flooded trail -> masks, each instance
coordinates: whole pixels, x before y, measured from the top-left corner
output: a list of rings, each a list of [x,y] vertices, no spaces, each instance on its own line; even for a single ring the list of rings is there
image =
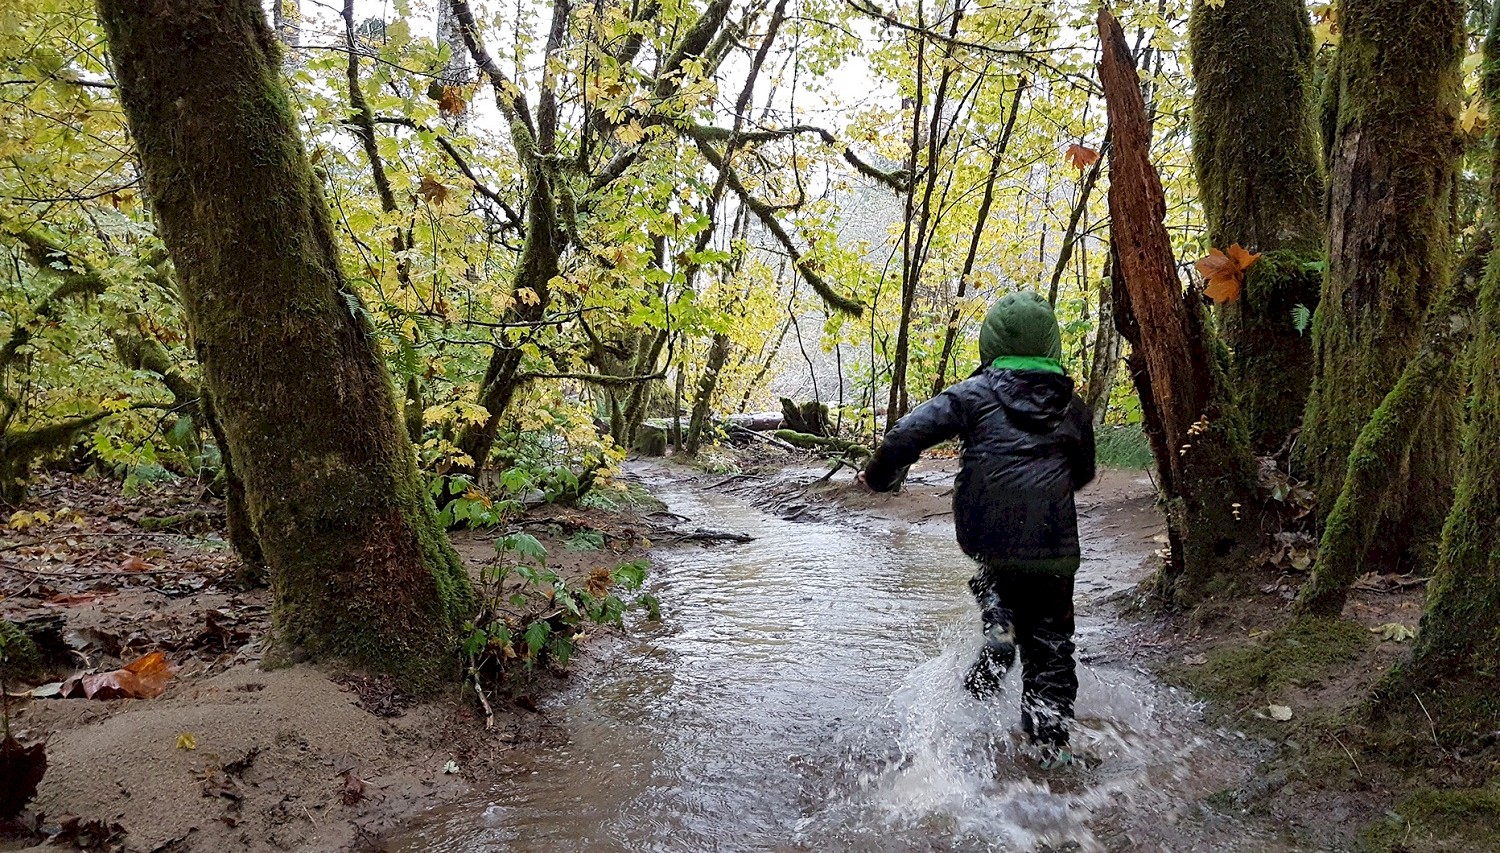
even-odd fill
[[[392,851],[738,851],[867,850],[1294,851],[1271,827],[1248,826],[1199,807],[1205,796],[1243,783],[1254,758],[1241,740],[1203,725],[1199,708],[1128,663],[1122,649],[1127,637],[1102,599],[1125,586],[1154,543],[1134,529],[1114,533],[1113,514],[1141,511],[1140,497],[1081,498],[1085,558],[1078,585],[1080,688],[1075,749],[1092,758],[1093,767],[1046,775],[1022,754],[1015,672],[1003,701],[976,702],[960,687],[963,672],[978,647],[977,613],[965,584],[972,566],[954,545],[950,521],[942,516],[917,525],[885,523],[868,516],[792,523],[757,509],[746,499],[655,476],[651,485],[672,510],[705,527],[745,532],[757,538],[744,546],[678,549],[658,556],[652,584],[663,603],[663,626],[640,628],[549,712],[566,731],[566,746],[517,753],[513,772],[471,801],[434,812],[384,849]]]

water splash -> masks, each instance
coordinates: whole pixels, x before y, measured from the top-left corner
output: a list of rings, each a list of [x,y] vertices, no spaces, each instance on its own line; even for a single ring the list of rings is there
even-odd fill
[[[1230,822],[1198,819],[1188,805],[1238,778],[1223,740],[1197,723],[1197,709],[1117,660],[1081,669],[1075,747],[1091,766],[1044,774],[1020,733],[1017,673],[1010,673],[1005,698],[974,701],[961,687],[962,676],[978,647],[977,614],[964,582],[972,571],[943,524],[883,530],[824,523],[791,523],[766,515],[732,497],[667,489],[663,496],[675,509],[710,527],[744,530],[759,538],[745,547],[671,552],[659,560],[655,583],[669,629],[632,636],[613,664],[565,699],[557,717],[569,733],[567,748],[518,751],[515,774],[474,802],[443,810],[386,849],[435,851],[628,850],[935,850],[972,851],[1270,850],[1263,837]],[[1080,605],[1079,645],[1085,654],[1119,642],[1100,612]],[[1103,574],[1131,569],[1140,556],[1107,557],[1086,539],[1085,571]]]

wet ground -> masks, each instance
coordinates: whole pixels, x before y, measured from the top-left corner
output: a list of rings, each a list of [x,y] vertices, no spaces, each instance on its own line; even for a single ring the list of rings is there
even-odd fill
[[[873,850],[1306,851],[1278,836],[1277,829],[1227,817],[1202,804],[1210,794],[1243,785],[1257,755],[1246,740],[1204,726],[1200,708],[1131,665],[1132,634],[1105,599],[1138,580],[1141,563],[1157,545],[1139,522],[1151,502],[1144,476],[1114,474],[1101,489],[1080,496],[1086,562],[1078,584],[1080,690],[1074,746],[1092,766],[1050,774],[1039,771],[1021,744],[1014,672],[1004,701],[985,704],[969,698],[959,682],[978,645],[977,615],[965,584],[972,567],[952,542],[951,520],[940,513],[916,525],[861,513],[794,523],[757,509],[753,499],[647,472],[659,497],[699,526],[753,534],[752,544],[671,551],[657,558],[653,584],[664,605],[664,625],[636,631],[550,712],[568,736],[566,746],[517,751],[513,771],[475,799],[430,813],[384,848],[391,851],[543,851]]]

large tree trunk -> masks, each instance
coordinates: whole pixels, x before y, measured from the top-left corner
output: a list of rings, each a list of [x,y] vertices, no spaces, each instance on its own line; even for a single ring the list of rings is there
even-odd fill
[[[1312,377],[1312,342],[1295,327],[1292,310],[1298,305],[1316,307],[1321,279],[1324,233],[1321,211],[1322,182],[1312,107],[1312,36],[1304,0],[1235,0],[1215,5],[1197,0],[1190,17],[1190,41],[1194,59],[1193,148],[1195,167],[1211,245],[1225,250],[1236,243],[1267,255],[1250,271],[1241,300],[1224,305],[1220,319],[1232,352],[1231,377],[1255,448],[1266,453],[1278,449],[1300,424]]]
[[[183,301],[225,438],[244,483],[248,513],[270,569],[275,597],[274,623],[279,648],[300,647],[316,657],[335,657],[418,684],[433,684],[455,671],[454,642],[472,598],[464,568],[438,526],[397,413],[394,390],[371,330],[348,306],[354,297],[343,278],[326,206],[309,166],[280,77],[277,45],[256,0],[100,0],[100,16],[108,36],[121,98],[138,151],[159,229],[180,274]]]
[[[1449,749],[1492,738],[1500,708],[1500,672],[1495,665],[1495,647],[1500,635],[1500,452],[1500,346],[1500,258],[1492,258],[1478,296],[1475,335],[1467,358],[1472,388],[1455,499],[1444,527],[1437,568],[1429,588],[1427,606],[1412,660],[1387,679],[1377,697],[1381,710],[1411,723],[1426,721]],[[1500,106],[1500,16],[1497,12],[1486,42],[1487,61],[1484,88],[1491,110]],[[1492,204],[1500,199],[1500,135],[1492,128]]]
[[[1330,170],[1328,268],[1313,328],[1315,375],[1298,450],[1299,467],[1312,480],[1321,514],[1333,511],[1357,436],[1394,385],[1420,344],[1423,318],[1443,287],[1451,280],[1454,258],[1452,233],[1455,174],[1460,147],[1455,125],[1459,107],[1464,8],[1459,0],[1343,0],[1338,7],[1343,37],[1326,107]],[[1401,551],[1418,549],[1435,538],[1449,500],[1453,459],[1451,436],[1457,427],[1456,401],[1451,396],[1434,398],[1418,431],[1408,470],[1395,471],[1379,507],[1382,539],[1393,546],[1370,556],[1370,570],[1396,563]]]
[[[1099,12],[1099,27],[1103,44],[1101,71],[1113,131],[1109,201],[1118,266],[1139,339],[1133,353],[1142,361],[1161,435],[1153,441],[1166,490],[1168,523],[1174,547],[1163,576],[1162,593],[1179,604],[1190,603],[1237,581],[1259,536],[1254,517],[1257,502],[1254,460],[1220,363],[1204,326],[1203,308],[1196,292],[1183,293],[1164,220],[1165,202],[1160,178],[1149,158],[1150,135],[1144,101],[1127,42],[1117,20],[1107,11]]]
[[[1333,617],[1342,612],[1352,585],[1367,568],[1366,558],[1379,537],[1380,503],[1394,477],[1398,482],[1410,467],[1412,448],[1420,438],[1427,412],[1436,402],[1461,395],[1459,364],[1470,336],[1477,291],[1491,251],[1492,239],[1488,234],[1478,240],[1459,270],[1458,279],[1447,288],[1427,320],[1424,345],[1407,364],[1397,382],[1360,433],[1350,457],[1343,487],[1325,524],[1312,577],[1299,594],[1296,606],[1299,613]]]

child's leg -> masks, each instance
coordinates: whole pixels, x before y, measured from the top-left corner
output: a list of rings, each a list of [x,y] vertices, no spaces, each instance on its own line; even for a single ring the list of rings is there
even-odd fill
[[[980,608],[984,641],[977,660],[970,666],[964,685],[976,697],[985,698],[999,692],[1005,674],[1014,663],[1016,654],[1015,635],[1015,616],[1007,606],[999,584],[1000,574],[989,567],[981,565],[969,584]]]
[[[1063,746],[1069,741],[1065,723],[1072,718],[1078,684],[1075,669],[1073,578],[1039,574],[1017,575],[1012,604],[1017,616],[1017,639],[1023,660],[1023,725],[1033,742],[1048,746]]]

